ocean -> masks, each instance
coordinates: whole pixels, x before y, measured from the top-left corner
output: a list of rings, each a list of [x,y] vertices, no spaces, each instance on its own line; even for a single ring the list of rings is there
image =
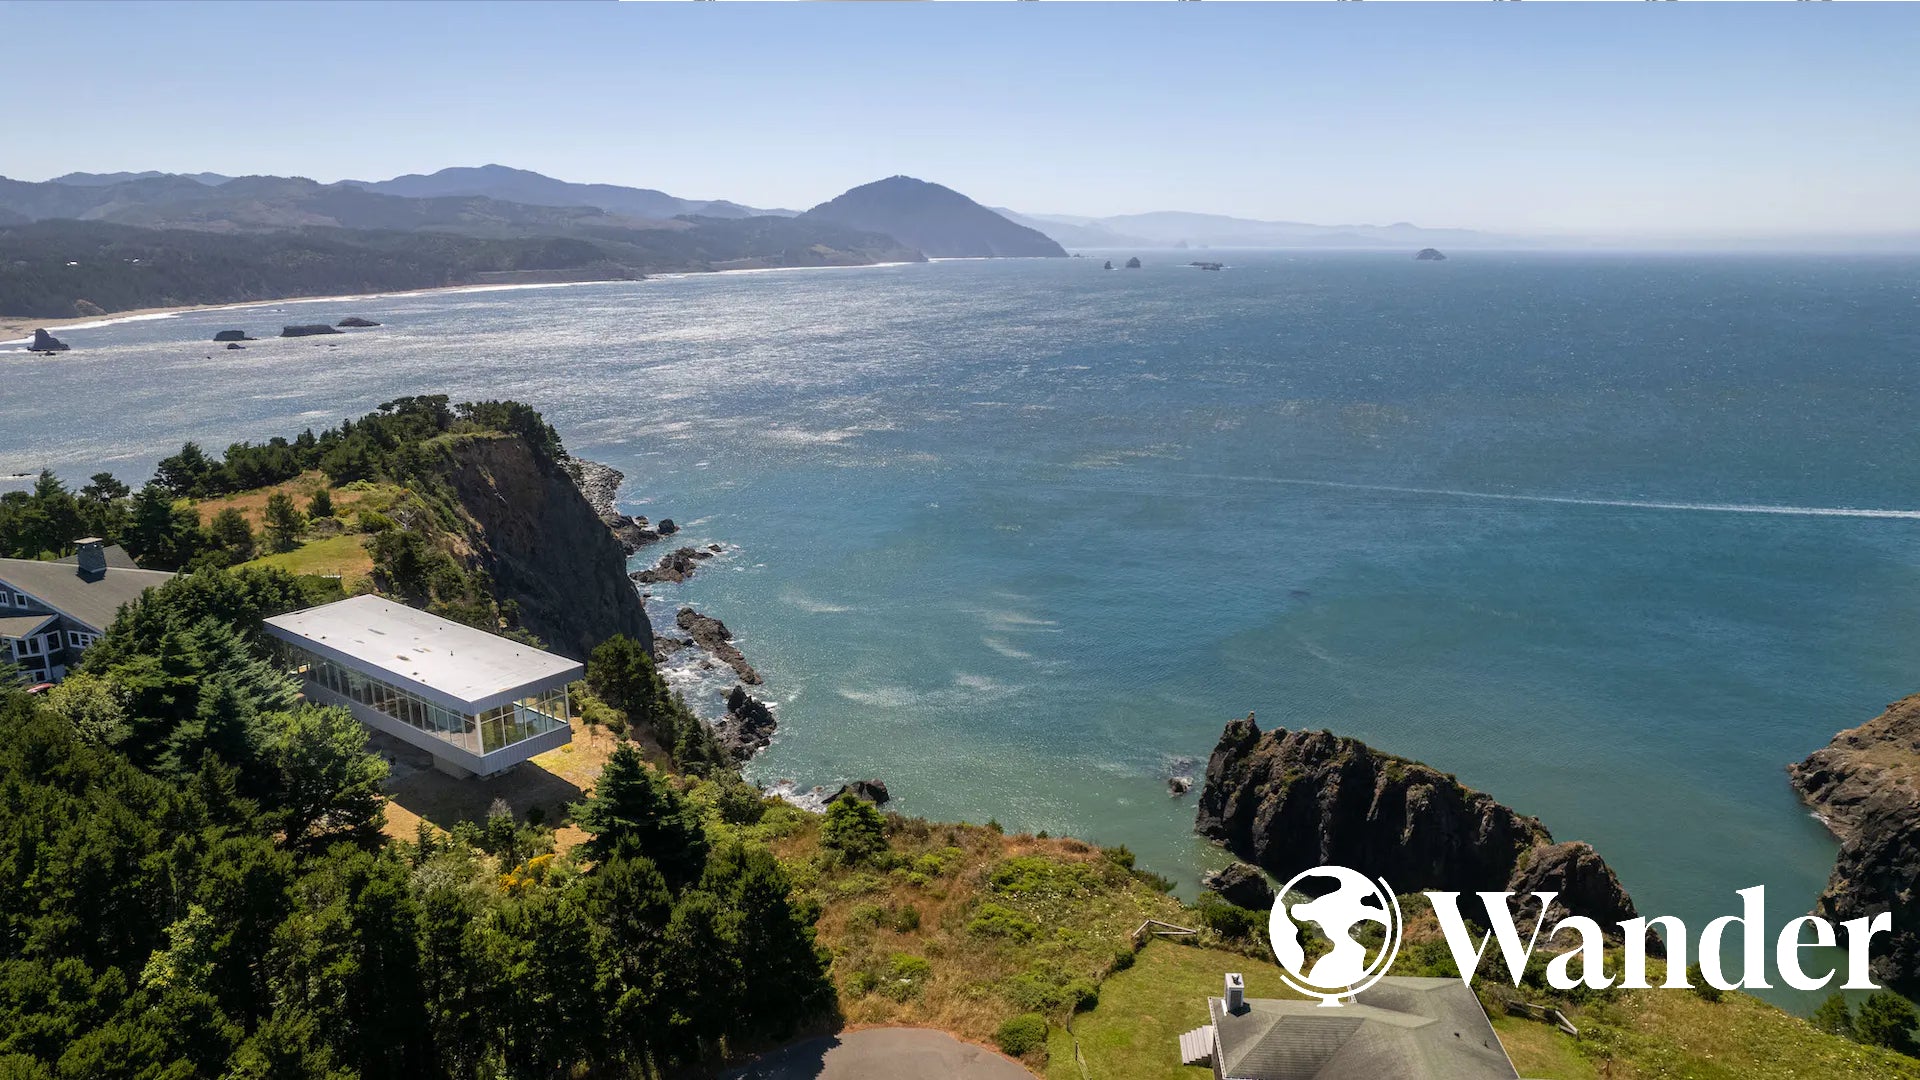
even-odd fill
[[[766,681],[781,731],[749,776],[807,787],[883,778],[902,812],[1117,842],[1188,887],[1224,856],[1191,835],[1194,800],[1168,797],[1167,775],[1202,768],[1224,721],[1255,711],[1262,726],[1328,728],[1443,769],[1605,855],[1644,912],[1704,921],[1739,909],[1734,889],[1766,884],[1774,923],[1807,910],[1827,879],[1836,845],[1790,791],[1783,768],[1920,685],[1920,459],[1908,441],[1920,403],[1920,259],[1460,253],[1440,264],[1389,253],[1151,253],[1140,271],[1102,271],[1100,256],[672,277],[636,282],[271,305],[58,331],[74,351],[49,358],[0,352],[0,474],[54,468],[75,485],[103,467],[136,482],[188,437],[211,448],[337,422],[405,393],[518,398],[541,408],[574,451],[627,472],[626,509],[683,524],[682,541],[726,546],[686,584],[651,586],[657,628],[683,603],[724,619]],[[207,340],[229,326],[268,336],[283,325],[355,315],[385,324],[339,337],[259,341],[232,353]],[[682,669],[675,681],[710,715],[726,682]],[[1218,274],[1185,266],[1193,256],[1227,262]]]

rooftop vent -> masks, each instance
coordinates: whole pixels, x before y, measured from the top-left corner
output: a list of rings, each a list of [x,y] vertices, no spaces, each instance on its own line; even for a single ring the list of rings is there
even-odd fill
[[[77,575],[89,582],[97,581],[104,577],[108,570],[103,539],[96,537],[89,537],[76,540],[77,556]]]
[[[1227,1011],[1231,1014],[1238,1014],[1245,1010],[1244,979],[1242,973],[1226,973],[1225,978],[1225,993],[1224,998]]]

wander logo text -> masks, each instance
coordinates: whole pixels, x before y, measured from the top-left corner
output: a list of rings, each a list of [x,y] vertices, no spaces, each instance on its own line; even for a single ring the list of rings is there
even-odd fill
[[[1531,918],[1515,918],[1515,892],[1479,892],[1467,901],[1460,892],[1425,892],[1463,980],[1468,983],[1490,961],[1502,966],[1517,987],[1535,951],[1547,945],[1555,952],[1544,969],[1547,983],[1555,989],[1648,989],[1649,931],[1659,930],[1666,948],[1664,988],[1690,988],[1690,964],[1697,962],[1702,981],[1723,990],[1766,989],[1770,945],[1773,970],[1789,988],[1812,991],[1827,988],[1841,972],[1841,965],[1810,971],[1808,951],[1845,946],[1845,989],[1878,989],[1869,976],[1870,946],[1875,935],[1892,931],[1890,912],[1835,924],[1814,914],[1789,919],[1771,938],[1766,928],[1764,886],[1740,890],[1741,913],[1711,919],[1696,941],[1682,920],[1672,916],[1620,920],[1611,933],[1590,917],[1569,914],[1547,924],[1557,892],[1534,892],[1523,908]],[[1268,920],[1272,946],[1287,985],[1332,1007],[1368,988],[1389,972],[1401,942],[1404,919],[1391,885],[1342,866],[1322,866],[1297,874],[1282,887]],[[1309,962],[1304,945],[1304,928],[1317,927],[1333,947]],[[1722,959],[1728,945],[1737,939],[1741,961],[1739,978],[1728,977]],[[1617,975],[1607,972],[1605,950],[1610,937],[1618,941],[1624,958]]]

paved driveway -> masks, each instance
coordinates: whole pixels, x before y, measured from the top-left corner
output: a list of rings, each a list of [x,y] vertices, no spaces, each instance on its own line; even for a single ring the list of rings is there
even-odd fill
[[[728,1080],[1034,1080],[1033,1074],[1006,1057],[931,1029],[878,1028],[812,1039],[773,1052],[745,1067],[726,1074]]]

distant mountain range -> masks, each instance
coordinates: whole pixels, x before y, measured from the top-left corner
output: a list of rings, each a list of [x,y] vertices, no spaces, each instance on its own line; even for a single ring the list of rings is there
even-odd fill
[[[1513,246],[1512,239],[1458,229],[1424,229],[1409,224],[1328,226],[1177,212],[1088,217],[994,210],[939,184],[899,175],[857,187],[803,212],[751,207],[727,200],[682,198],[655,189],[563,181],[534,172],[493,164],[376,180],[321,183],[307,178],[159,172],[71,173],[43,183],[0,179],[0,241],[11,257],[0,269],[0,312],[51,319],[94,310],[280,298],[329,290],[414,288],[488,281],[626,278],[657,272],[788,266],[855,265],[936,257],[1062,257],[1067,248],[1243,247],[1392,248]]]
[[[801,219],[824,220],[895,237],[933,257],[1064,257],[1067,253],[1059,243],[1033,228],[1016,222],[947,187],[904,176],[896,176],[854,188],[804,213]]]
[[[0,313],[50,319],[102,311],[275,299],[293,296],[499,282],[622,279],[653,273],[925,260],[917,246],[834,219],[757,210],[721,200],[685,200],[647,189],[570,184],[527,172],[492,166],[380,181],[323,184],[306,178],[149,173],[75,174],[41,183],[0,180]],[[1019,228],[989,213],[999,227]]]
[[[446,168],[431,174],[410,174],[379,182],[344,181],[376,193],[413,198],[456,196],[481,196],[506,202],[543,206],[566,207],[591,206],[619,215],[646,218],[669,218],[686,215],[732,218],[763,216],[797,216],[793,210],[753,208],[725,200],[694,200],[678,198],[657,190],[605,184],[585,184],[562,181],[529,171],[493,164],[487,166]]]

